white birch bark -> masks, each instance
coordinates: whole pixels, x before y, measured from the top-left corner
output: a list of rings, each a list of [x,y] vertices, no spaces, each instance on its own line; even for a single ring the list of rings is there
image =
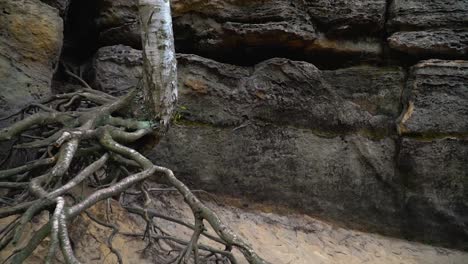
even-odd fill
[[[139,11],[141,22],[141,33],[143,49],[143,78],[145,106],[150,118],[154,121],[158,121],[161,126],[160,132],[165,133],[168,129],[174,111],[178,96],[177,87],[177,64],[175,54],[174,41],[171,12],[170,0],[139,0]]]

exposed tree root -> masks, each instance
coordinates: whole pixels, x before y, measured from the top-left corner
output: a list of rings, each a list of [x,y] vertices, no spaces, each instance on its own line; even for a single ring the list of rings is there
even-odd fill
[[[113,239],[118,232],[119,234],[119,230],[118,227],[114,224],[104,222],[98,219],[91,214],[89,212],[85,211],[86,215],[92,220],[100,225],[104,226],[113,230],[111,234],[108,238],[107,242],[107,246],[108,246],[110,250],[117,258],[118,263],[121,264],[123,263],[121,254],[120,253],[117,249],[114,248],[112,243]]]
[[[37,215],[45,210],[50,212],[50,221],[35,232],[27,245],[15,252],[6,262],[21,263],[30,255],[46,236],[50,236],[50,246],[45,262],[50,263],[59,249],[67,263],[79,263],[73,252],[67,229],[67,223],[100,201],[118,196],[136,184],[140,184],[150,177],[167,182],[182,195],[195,216],[195,223],[191,225],[181,220],[162,215],[146,207],[125,207],[131,212],[145,216],[149,226],[153,223],[153,218],[162,218],[190,228],[194,231],[190,241],[185,241],[160,232],[149,232],[148,237],[152,242],[170,241],[179,253],[174,263],[199,263],[213,257],[214,262],[237,263],[231,252],[232,247],[239,249],[250,263],[265,263],[244,240],[237,235],[211,210],[202,203],[185,184],[176,178],[171,170],[154,164],[137,150],[133,148],[139,140],[152,135],[156,125],[148,121],[136,120],[127,113],[137,93],[135,89],[125,96],[118,98],[91,89],[88,85],[85,89],[67,94],[55,95],[25,109],[36,109],[31,112],[23,111],[26,117],[6,128],[0,130],[0,140],[4,141],[22,137],[22,141],[13,148],[33,149],[38,152],[37,159],[15,168],[10,168],[0,171],[0,189],[8,190],[4,200],[15,201],[0,208],[0,218],[20,214],[21,216],[0,232],[0,250],[9,244],[17,245],[24,235],[25,226]],[[92,181],[94,176],[107,184],[82,199],[73,201],[64,198],[75,188],[81,184]],[[113,229],[108,245],[121,264],[123,258],[112,246],[112,238],[119,232],[117,226],[94,219],[100,224]],[[199,236],[204,236],[223,245],[227,250],[219,250],[199,243]],[[207,234],[204,226],[207,222],[216,233],[217,237]],[[141,194],[148,192],[143,188]]]

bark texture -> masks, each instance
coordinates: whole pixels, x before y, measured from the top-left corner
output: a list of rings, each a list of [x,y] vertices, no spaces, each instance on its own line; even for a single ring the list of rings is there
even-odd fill
[[[177,67],[175,55],[174,39],[172,27],[172,21],[170,1],[166,0],[139,0],[139,13],[141,29],[143,50],[143,83],[144,97],[148,117],[150,117],[161,125],[160,130],[163,134],[168,130],[177,100]]]

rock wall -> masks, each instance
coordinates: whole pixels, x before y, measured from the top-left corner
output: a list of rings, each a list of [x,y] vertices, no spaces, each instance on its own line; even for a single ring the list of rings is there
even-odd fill
[[[50,92],[51,81],[53,73],[57,66],[63,39],[63,23],[56,9],[40,2],[32,0],[18,1],[0,0],[0,86],[0,111],[4,114],[9,113]]]
[[[172,0],[179,67],[180,100],[174,126],[166,139],[151,155],[155,162],[168,166],[192,186],[215,192],[282,204],[347,226],[460,248],[468,249],[468,57],[468,0],[355,0],[351,1],[307,0]],[[119,94],[137,83],[140,75],[141,53],[136,1],[120,0],[99,0],[94,22],[98,32],[94,53],[87,63],[86,78],[96,88]],[[56,53],[50,52],[45,55],[43,70],[48,70],[44,84],[49,84],[53,65],[47,62],[56,60]],[[0,0],[0,9],[16,4]],[[38,1],[27,0],[36,6],[51,9]],[[26,86],[17,77],[19,90],[25,91]],[[15,30],[0,28],[2,36]],[[62,28],[47,28],[58,34]],[[0,42],[0,48],[9,47],[9,43]],[[68,1],[43,1],[50,3],[68,3]],[[0,71],[14,71],[2,65]],[[61,21],[56,12],[53,21]]]
[[[172,168],[195,186],[218,192],[244,196],[286,204],[304,211],[356,227],[430,241],[465,247],[468,240],[467,189],[468,168],[466,155],[468,62],[449,59],[467,59],[467,25],[468,1],[390,1],[378,0],[332,1],[323,0],[295,1],[276,0],[272,1],[173,1],[174,23],[178,51],[192,53],[230,64],[225,64],[193,55],[179,55],[180,104],[176,124],[167,139],[153,154],[155,160]],[[101,31],[99,42],[103,45],[124,44],[140,48],[136,5],[128,1],[104,1],[98,22]],[[94,86],[106,89],[120,89],[136,84],[137,78],[131,80],[126,76],[136,76],[139,72],[135,64],[122,62],[122,57],[131,58],[139,52],[123,46],[101,48],[95,60]]]
[[[52,76],[57,68],[63,41],[63,22],[56,9],[35,0],[14,1],[6,0],[0,0],[0,117],[7,116],[17,112],[29,103],[51,93]],[[24,152],[20,159],[8,161],[8,165],[14,166],[27,156]],[[8,149],[12,142],[0,142],[0,149]],[[8,125],[13,119],[6,120],[1,117],[0,122],[1,127]],[[9,155],[8,151],[0,151],[0,161]],[[3,161],[1,166],[6,165]]]

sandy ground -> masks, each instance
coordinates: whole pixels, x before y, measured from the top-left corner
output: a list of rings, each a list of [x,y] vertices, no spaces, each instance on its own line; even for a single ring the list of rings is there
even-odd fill
[[[228,206],[222,206],[212,200],[206,203],[219,214],[222,219],[230,224],[232,228],[249,241],[260,255],[273,264],[322,264],[341,263],[345,264],[364,263],[451,264],[468,264],[468,253],[436,247],[340,228],[307,216],[298,214],[281,215],[270,212],[265,212]],[[99,225],[84,215],[70,224],[71,235],[77,257],[84,263],[117,263],[116,257],[112,254],[106,244],[107,238],[111,234],[111,229]],[[113,245],[122,255],[124,263],[157,263],[151,255],[142,253],[146,243],[139,238],[117,235],[113,241]],[[191,213],[178,195],[157,195],[152,206],[160,212],[174,216],[184,218],[188,221],[191,217]],[[112,213],[109,217],[110,221],[118,223],[121,232],[142,233],[145,227],[143,220],[126,212],[114,200],[112,204]],[[167,232],[186,239],[191,235],[190,230],[162,220],[157,220],[157,224]],[[42,263],[47,250],[48,241],[44,241],[26,263]],[[106,219],[106,203],[101,203],[88,211],[102,220]],[[11,253],[11,247],[0,252],[0,262]],[[239,263],[247,263],[237,251]],[[200,242],[214,246],[218,246],[204,239]],[[57,256],[56,262],[61,262],[61,256]],[[43,221],[46,216],[42,216],[37,222]],[[28,240],[28,235],[24,240]]]
[[[431,264],[468,264],[468,253],[430,246],[387,237],[340,228],[305,215],[294,214],[285,216],[272,213],[242,209],[230,206],[220,206],[213,202],[208,202],[209,206],[217,212],[235,230],[252,244],[258,254],[274,264],[322,264],[341,263],[345,264],[370,263],[376,264],[380,263]],[[189,209],[179,210],[185,207],[179,197],[166,200],[164,208],[173,208],[180,214],[190,217],[187,213]],[[247,263],[238,253],[239,263]]]

